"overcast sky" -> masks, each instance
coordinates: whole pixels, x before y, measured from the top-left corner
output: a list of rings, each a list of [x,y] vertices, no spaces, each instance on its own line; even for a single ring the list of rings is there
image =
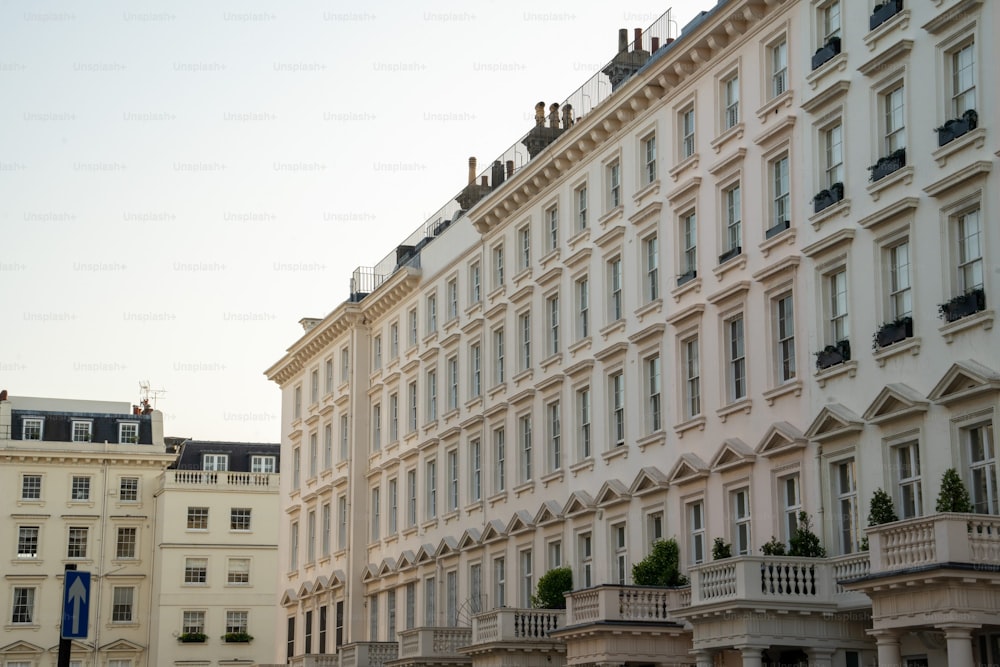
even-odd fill
[[[323,317],[348,297],[351,270],[375,264],[465,185],[469,155],[485,166],[531,128],[535,102],[560,102],[615,55],[618,28],[647,28],[671,6],[651,0],[349,3],[336,1],[162,2],[0,0],[0,322],[0,387],[15,395],[138,402],[140,381],[165,391],[158,399],[167,435],[234,441],[280,441],[280,391],[262,375],[301,334],[300,317]],[[674,19],[682,26],[713,0],[674,0]]]

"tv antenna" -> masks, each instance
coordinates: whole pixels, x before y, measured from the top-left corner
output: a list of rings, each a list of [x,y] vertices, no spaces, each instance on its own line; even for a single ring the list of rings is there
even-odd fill
[[[151,407],[156,409],[156,400],[166,393],[166,390],[160,389],[150,389],[150,383],[147,379],[147,381],[139,383],[140,389],[140,400],[143,407]],[[150,400],[153,403],[150,405]]]

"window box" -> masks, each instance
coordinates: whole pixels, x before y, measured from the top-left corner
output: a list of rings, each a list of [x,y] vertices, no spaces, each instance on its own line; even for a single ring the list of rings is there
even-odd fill
[[[838,37],[832,37],[825,45],[816,51],[812,58],[812,70],[816,70],[835,56],[841,52],[841,39]]]
[[[818,213],[823,210],[842,200],[844,196],[844,188],[843,183],[838,182],[833,184],[829,189],[825,189],[816,194],[813,199],[814,207],[814,213]]]
[[[815,353],[817,370],[822,370],[847,361],[851,360],[850,341],[846,339],[837,342],[833,345],[828,345],[822,350]]]
[[[790,228],[790,223],[787,219],[766,230],[765,235],[765,239],[770,239],[784,231]]]
[[[969,315],[985,310],[985,291],[981,288],[977,288],[960,295],[954,297],[948,301],[939,305],[939,316],[943,318],[946,322],[953,322]]]
[[[868,167],[871,172],[870,181],[875,182],[902,168],[906,165],[906,156],[905,149],[901,148],[886,156],[879,158],[875,165]]]
[[[697,277],[697,270],[690,270],[685,273],[677,277],[677,287],[681,286],[693,280]]]
[[[723,253],[719,257],[719,264],[722,264],[738,256],[742,253],[742,249],[740,245],[730,249]]]
[[[880,4],[876,4],[873,12],[869,20],[869,29],[873,30],[891,18],[903,9],[903,0],[889,0]]]
[[[221,638],[227,643],[249,643],[253,640],[253,636],[245,632],[233,632],[224,634]]]
[[[207,634],[200,632],[189,632],[187,633],[183,633],[178,636],[178,641],[182,643],[205,643],[207,640]]]
[[[949,120],[943,125],[935,129],[938,134],[938,145],[943,146],[957,138],[966,134],[970,131],[976,129],[978,125],[978,114],[975,110],[969,109],[963,113],[962,117]]]
[[[911,317],[904,317],[891,322],[885,323],[877,330],[873,336],[873,350],[877,350],[888,346],[913,336],[913,325]]]

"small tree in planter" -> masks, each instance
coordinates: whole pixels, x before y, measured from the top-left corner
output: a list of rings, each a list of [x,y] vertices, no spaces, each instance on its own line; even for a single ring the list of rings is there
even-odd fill
[[[969,513],[973,512],[973,507],[968,490],[955,469],[951,467],[943,474],[941,488],[937,499],[936,512],[950,512]]]
[[[668,540],[659,540],[654,543],[652,550],[644,559],[633,566],[632,573],[633,581],[636,585],[645,586],[682,586],[688,583],[687,578],[681,574],[679,566],[679,547],[676,539],[672,538]]]
[[[717,560],[729,558],[732,556],[730,543],[725,542],[723,538],[716,537],[714,541],[712,551],[713,560]]]
[[[566,609],[565,593],[573,589],[572,572],[571,567],[565,566],[551,569],[538,579],[536,594],[531,597],[531,604],[533,608],[548,609]]]
[[[894,508],[892,497],[880,488],[873,493],[868,520],[869,527],[891,523],[899,520]],[[862,552],[869,550],[868,538],[866,535],[862,540],[861,547]]]
[[[805,511],[801,511],[798,516],[797,527],[789,541],[788,555],[793,557],[822,558],[826,556],[825,550],[821,545],[819,537],[812,530],[810,517]]]
[[[771,540],[763,545],[761,548],[762,553],[767,556],[782,556],[786,555],[786,548],[785,543],[772,536]]]

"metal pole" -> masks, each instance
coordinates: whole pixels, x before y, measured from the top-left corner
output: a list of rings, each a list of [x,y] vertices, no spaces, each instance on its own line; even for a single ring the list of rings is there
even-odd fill
[[[62,614],[60,624],[60,634],[57,667],[70,667],[71,650],[72,646],[72,640],[67,638],[62,638],[62,624],[65,620],[65,609],[61,609]],[[76,564],[65,564],[65,571],[77,570]],[[66,577],[64,573],[64,589],[66,585]],[[63,599],[65,600],[66,596],[64,592]]]

